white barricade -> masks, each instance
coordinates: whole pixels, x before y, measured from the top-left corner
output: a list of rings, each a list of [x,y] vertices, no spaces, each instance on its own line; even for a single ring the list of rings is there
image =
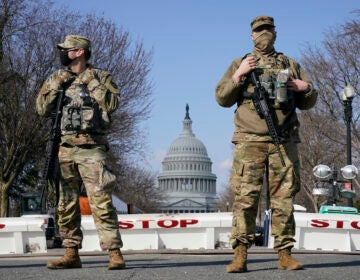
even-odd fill
[[[229,240],[232,222],[232,213],[219,213],[181,214],[142,214],[118,215],[120,233],[124,244],[123,250],[139,250],[178,249],[213,249],[218,247],[223,248],[230,248]],[[84,236],[82,251],[96,251],[101,250],[97,233],[92,216],[82,216],[82,228]]]
[[[9,254],[38,253],[42,253],[47,252],[47,247],[44,226],[45,222],[44,218],[40,217],[35,217],[27,218],[18,217],[14,218],[0,218],[0,254]]]
[[[294,249],[311,250],[338,251],[360,251],[360,215],[340,214],[328,214],[306,213],[299,213],[295,212],[294,214],[296,223],[296,235],[295,237],[296,241]],[[271,228],[268,243],[268,248],[273,248],[274,243],[274,239],[271,235]]]
[[[184,249],[195,250],[202,249],[231,248],[229,241],[232,222],[232,213],[217,212],[219,213],[159,214],[142,214],[118,215],[120,233],[124,243],[123,250],[148,250],[171,249],[177,250]],[[310,250],[339,251],[360,251],[360,215],[301,213],[295,212],[296,229],[295,244],[295,249]],[[46,252],[45,221],[43,217],[0,218],[0,254],[19,253],[25,253],[30,252],[35,253]],[[82,251],[100,251],[99,239],[92,216],[82,216],[82,227],[84,238]],[[272,249],[274,242],[270,232],[267,246]]]

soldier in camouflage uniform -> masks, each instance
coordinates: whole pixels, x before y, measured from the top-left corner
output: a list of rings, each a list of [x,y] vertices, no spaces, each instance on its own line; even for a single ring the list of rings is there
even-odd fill
[[[303,265],[291,256],[291,249],[294,245],[295,225],[293,210],[294,198],[300,187],[299,174],[299,162],[297,145],[300,141],[298,133],[299,125],[296,109],[305,110],[312,108],[316,104],[317,94],[312,83],[297,62],[274,49],[276,34],[273,18],[268,16],[258,16],[251,23],[251,37],[254,43],[253,53],[234,60],[216,87],[216,100],[222,107],[230,107],[237,103],[234,119],[235,129],[232,141],[235,145],[232,173],[230,183],[235,195],[233,206],[233,227],[230,241],[234,249],[234,260],[226,268],[228,272],[247,272],[247,249],[254,244],[257,211],[261,189],[263,185],[264,174],[268,174],[269,189],[272,217],[271,232],[275,239],[274,248],[278,253],[279,257],[278,268],[287,270],[302,269]],[[251,71],[255,71],[261,84],[266,90],[269,108],[273,111],[281,138],[280,149],[285,161],[285,168],[282,164],[280,157],[265,121],[258,114],[254,105],[254,86],[250,78]]]
[[[122,243],[118,225],[117,212],[113,205],[111,197],[116,177],[107,168],[105,160],[108,147],[105,134],[110,122],[110,114],[117,110],[119,99],[119,90],[110,73],[93,67],[87,62],[91,55],[91,43],[86,37],[75,35],[68,35],[64,42],[57,45],[59,50],[61,63],[66,67],[55,72],[45,81],[38,95],[36,106],[39,115],[47,117],[55,110],[60,90],[64,90],[64,95],[61,122],[61,141],[58,154],[61,173],[58,208],[58,223],[63,245],[66,249],[65,254],[62,258],[47,263],[47,268],[54,269],[79,268],[82,266],[78,252],[81,248],[83,237],[81,229],[81,218],[79,202],[79,191],[83,182],[89,199],[90,207],[99,236],[101,248],[109,251],[110,262],[107,269],[120,269],[126,266],[120,250]]]

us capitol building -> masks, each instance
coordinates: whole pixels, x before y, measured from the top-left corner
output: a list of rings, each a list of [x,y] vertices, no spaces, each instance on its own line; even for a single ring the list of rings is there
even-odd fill
[[[162,163],[162,171],[158,177],[158,186],[165,196],[162,208],[162,213],[195,213],[214,212],[218,211],[216,191],[216,175],[212,173],[212,163],[209,157],[205,146],[195,135],[192,131],[192,121],[189,115],[189,106],[186,104],[186,114],[183,123],[183,130],[177,139],[172,142]]]

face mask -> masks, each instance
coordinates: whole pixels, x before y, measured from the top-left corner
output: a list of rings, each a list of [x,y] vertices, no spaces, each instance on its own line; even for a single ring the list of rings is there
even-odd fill
[[[75,59],[70,59],[68,55],[68,52],[65,50],[60,50],[60,61],[63,66],[67,66],[71,64],[74,60]]]
[[[267,54],[271,53],[274,49],[274,43],[276,39],[276,34],[267,30],[262,30],[264,31],[261,31],[253,41],[254,41],[254,45],[255,51],[256,51],[261,54]]]

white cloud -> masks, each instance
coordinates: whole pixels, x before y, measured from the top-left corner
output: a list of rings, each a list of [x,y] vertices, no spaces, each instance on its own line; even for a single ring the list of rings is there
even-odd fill
[[[221,162],[220,163],[218,166],[219,169],[222,170],[227,170],[231,168],[232,166],[232,159],[230,158],[228,158],[226,159]]]
[[[165,157],[167,152],[164,150],[160,150],[156,152],[155,156],[155,160],[160,163],[164,160]]]

